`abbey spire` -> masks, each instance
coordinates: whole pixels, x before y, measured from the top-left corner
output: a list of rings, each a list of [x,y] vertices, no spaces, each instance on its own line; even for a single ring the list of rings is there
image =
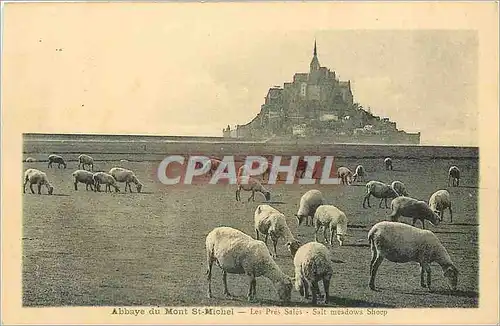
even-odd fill
[[[315,39],[314,46],[313,57],[310,64],[310,72],[316,71],[320,69],[320,64],[317,55],[317,46],[316,41]]]

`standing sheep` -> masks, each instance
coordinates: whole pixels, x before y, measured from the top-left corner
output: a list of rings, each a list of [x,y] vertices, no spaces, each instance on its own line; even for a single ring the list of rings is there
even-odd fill
[[[252,192],[250,196],[247,201],[251,199],[255,202],[255,193],[258,192],[262,194],[268,202],[271,198],[271,192],[262,185],[259,180],[252,177],[246,176],[242,176],[237,178],[236,200],[241,202],[241,190],[248,191]]]
[[[435,212],[439,214],[441,220],[443,220],[444,212],[445,209],[448,208],[450,215],[450,221],[452,224],[452,205],[450,197],[450,193],[446,190],[439,190],[432,194],[429,200],[429,205],[431,209]]]
[[[366,194],[363,201],[363,208],[365,208],[365,201],[368,205],[368,207],[371,207],[369,200],[372,195],[376,198],[380,198],[379,208],[382,208],[382,201],[386,200],[385,201],[385,208],[389,208],[387,201],[388,198],[395,198],[400,195],[389,185],[385,184],[381,182],[372,180],[366,184]]]
[[[336,228],[336,237],[341,247],[344,241],[347,234],[347,230],[348,220],[344,212],[343,212],[336,207],[332,205],[322,205],[317,208],[314,216],[315,232],[315,241],[318,242],[317,234],[320,228],[323,227],[323,234],[325,241],[331,245],[333,245],[333,236]],[[327,227],[330,231],[330,239],[328,242],[327,233]]]
[[[408,196],[409,194],[404,183],[400,181],[394,181],[391,183],[391,187],[401,196]]]
[[[408,217],[413,219],[412,226],[414,226],[417,220],[420,220],[422,224],[422,228],[425,229],[425,220],[428,220],[431,224],[435,226],[439,224],[441,220],[440,216],[433,211],[425,201],[420,201],[416,199],[408,197],[401,196],[392,200],[391,205],[392,212],[390,216],[392,222],[397,222],[400,216]]]
[[[458,187],[459,186],[460,178],[460,171],[458,167],[456,166],[451,166],[449,170],[448,177],[448,186],[450,186],[450,179],[452,183],[453,188],[454,186]]]
[[[305,218],[305,225],[308,226],[309,224],[309,216],[311,219],[311,226],[312,226],[315,213],[318,207],[327,203],[320,191],[315,189],[313,189],[308,191],[301,197],[297,214],[295,215],[298,221],[299,226]]]
[[[358,165],[356,168],[355,172],[353,176],[353,181],[365,181],[366,172],[363,166],[364,165]]]
[[[316,304],[318,295],[320,294],[318,281],[322,281],[325,293],[325,303],[327,303],[329,299],[329,290],[331,278],[333,274],[332,258],[330,252],[327,247],[320,243],[316,242],[309,242],[299,248],[294,258],[295,276],[295,287],[306,300],[309,296],[309,288],[311,289],[312,297],[312,304]]]
[[[119,192],[120,191],[116,184],[116,181],[113,176],[107,173],[103,172],[97,172],[93,174],[94,186],[94,191],[99,191],[100,193],[100,184],[105,184],[105,192],[108,192],[108,188],[111,193],[111,186],[113,186],[115,190],[115,192]]]
[[[207,269],[208,289],[208,297],[212,298],[211,284],[212,266],[215,261],[222,270],[222,277],[224,288],[224,295],[231,296],[227,287],[227,273],[236,274],[244,274],[248,276],[250,283],[248,294],[248,301],[254,300],[256,295],[256,278],[262,276],[267,278],[272,281],[282,302],[289,302],[291,297],[292,281],[290,277],[283,273],[272,257],[266,245],[262,241],[254,239],[241,231],[228,227],[217,227],[210,232],[206,238]]]
[[[393,163],[391,158],[389,157],[388,157],[384,159],[384,162],[386,170],[393,170]]]
[[[92,172],[93,170],[94,161],[93,158],[87,155],[83,154],[80,154],[78,158],[79,163],[78,166],[79,170],[81,168],[85,170],[85,165],[91,166],[90,167]]]
[[[132,192],[130,183],[134,183],[136,185],[136,189],[138,193],[140,193],[143,186],[141,182],[138,179],[133,171],[119,167],[115,167],[111,169],[110,168],[109,174],[113,176],[114,179],[118,182],[125,182],[125,193],[127,190],[127,186],[129,190],[131,192]]]
[[[48,158],[48,168],[52,167],[52,163],[57,163],[59,169],[61,165],[63,165],[65,169],[67,166],[66,162],[64,161],[63,157],[59,156],[60,155],[51,154]]]
[[[27,183],[29,182],[30,184],[30,189],[32,194],[34,194],[35,193],[32,187],[34,185],[32,184],[37,184],[38,190],[38,194],[41,194],[41,189],[42,185],[45,185],[47,189],[49,195],[52,195],[54,188],[49,181],[47,177],[46,173],[43,172],[39,170],[30,168],[32,169],[27,169],[24,174],[23,194],[24,192],[25,194],[25,188]]]
[[[450,287],[456,291],[458,280],[458,271],[451,259],[446,249],[434,233],[428,230],[423,230],[403,223],[383,221],[374,225],[368,233],[368,239],[372,253],[372,257],[370,265],[370,280],[369,285],[370,289],[375,290],[375,279],[377,271],[384,258],[392,262],[399,263],[416,262],[420,264],[421,270],[421,286],[426,287],[430,289],[431,283],[431,270],[430,265],[434,262],[438,263],[441,267]],[[424,273],[427,273],[427,283],[424,282]]]
[[[75,191],[78,191],[78,186],[77,188],[78,183],[82,183],[86,184],[86,191],[90,187],[91,190],[94,190],[93,185],[94,184],[93,173],[85,170],[77,170],[72,173],[74,184]]]
[[[292,256],[293,257],[300,246],[300,242],[295,238],[287,225],[285,215],[269,205],[264,204],[257,207],[254,214],[254,225],[256,233],[256,239],[259,240],[259,232],[265,235],[265,242],[267,246],[268,235],[270,236],[273,243],[274,251],[273,257],[277,257],[277,244],[279,239],[282,238],[286,241],[286,245]]]
[[[342,180],[342,184],[346,185],[350,185],[352,182],[353,178],[353,174],[351,170],[346,167],[342,167],[339,167],[337,171],[337,177]]]

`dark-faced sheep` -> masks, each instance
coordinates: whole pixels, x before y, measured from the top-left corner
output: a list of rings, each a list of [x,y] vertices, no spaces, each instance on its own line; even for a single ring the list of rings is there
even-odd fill
[[[448,177],[448,186],[450,186],[450,180],[453,187],[458,187],[460,182],[460,171],[458,167],[456,166],[451,166],[449,170]]]
[[[384,159],[384,163],[386,171],[387,170],[393,170],[393,162],[391,158],[388,157]]]
[[[382,201],[385,201],[385,208],[389,208],[387,201],[387,199],[392,199],[398,197],[399,195],[391,186],[381,182],[371,180],[366,185],[366,194],[363,201],[363,208],[366,208],[365,203],[367,203],[369,208],[371,206],[369,200],[372,195],[376,198],[381,199],[379,204],[379,208],[382,208]]]
[[[58,163],[58,168],[60,168],[62,164],[66,169],[67,165],[65,161],[61,156],[53,154],[50,154],[48,158],[48,168],[52,167],[53,162],[54,163]]]
[[[78,162],[79,162],[78,166],[79,170],[80,168],[84,170],[86,165],[89,166],[91,171],[93,171],[94,161],[92,157],[88,155],[84,154],[80,154],[78,158]]]
[[[268,202],[271,198],[271,192],[261,184],[259,180],[255,178],[247,176],[237,177],[237,186],[235,194],[237,201],[241,201],[241,190],[248,191],[252,192],[247,201],[248,203],[251,199],[255,202],[255,192],[261,193],[265,198]]]
[[[422,224],[422,228],[425,229],[425,220],[428,220],[432,225],[437,226],[441,222],[441,218],[437,213],[433,211],[425,201],[421,201],[410,197],[401,196],[392,200],[391,205],[392,212],[389,217],[392,221],[397,222],[400,216],[402,216],[413,219],[412,225],[414,226],[417,220],[420,220]]]

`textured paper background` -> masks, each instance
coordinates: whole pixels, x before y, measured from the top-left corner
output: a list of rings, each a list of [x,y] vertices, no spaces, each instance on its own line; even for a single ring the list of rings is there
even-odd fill
[[[30,96],[21,92],[13,93],[9,85],[16,76],[8,75],[8,63],[3,62],[2,73],[2,252],[2,323],[7,324],[26,324],[117,323],[121,324],[154,323],[211,323],[240,324],[259,323],[272,324],[391,323],[429,324],[434,323],[498,323],[498,93],[498,5],[494,3],[378,3],[374,2],[358,3],[325,3],[267,3],[169,4],[174,9],[186,9],[177,12],[175,19],[183,20],[197,13],[198,24],[209,24],[214,22],[213,17],[231,17],[236,24],[239,16],[262,13],[266,18],[272,17],[274,24],[281,28],[293,21],[297,22],[293,28],[297,30],[373,29],[457,29],[476,30],[479,34],[479,76],[478,93],[480,160],[479,222],[480,256],[480,296],[478,309],[391,309],[386,317],[365,316],[360,317],[306,316],[249,316],[248,314],[224,317],[204,316],[167,316],[163,315],[138,317],[111,315],[112,307],[86,308],[21,308],[21,279],[22,195],[20,190],[22,170],[22,133],[44,131],[44,123],[65,131],[75,122],[71,120],[71,115],[55,115],[46,107],[48,120],[30,118],[30,109],[16,109],[15,99]],[[3,8],[3,29],[4,45],[14,38],[19,39],[24,35],[9,35],[9,24],[29,24],[36,16],[36,6],[74,6],[83,11],[90,6],[99,6],[108,10],[110,26],[114,24],[112,10],[117,7],[135,10],[144,6],[155,7],[154,3],[82,3],[64,4],[60,3],[44,4],[36,3],[14,4],[8,3]],[[112,120],[99,122],[100,133],[138,133],[133,127],[135,122],[131,119],[118,125]],[[22,21],[17,8],[16,20],[9,20],[9,6],[23,6]],[[119,109],[102,107],[111,114],[116,114]],[[65,33],[64,26],[54,26],[58,33]],[[80,35],[72,35],[76,40],[86,32],[82,30]],[[142,62],[146,69],[155,69]]]

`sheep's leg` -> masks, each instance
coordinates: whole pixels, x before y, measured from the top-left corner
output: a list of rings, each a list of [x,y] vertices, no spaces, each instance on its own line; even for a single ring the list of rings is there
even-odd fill
[[[224,295],[228,296],[229,298],[231,295],[228,290],[227,281],[227,272],[225,271],[223,271],[222,275],[223,279],[224,289]]]
[[[276,239],[272,238],[273,245],[274,249],[274,256],[276,259],[277,255],[277,247],[278,239]]]
[[[213,261],[210,251],[207,251],[207,273],[206,271],[208,284],[207,296],[208,298],[212,298],[211,283],[212,271]]]
[[[259,240],[259,232],[256,228],[255,230],[256,234],[256,240]]]
[[[385,198],[385,207],[386,209],[389,208],[387,198]]]
[[[426,265],[425,269],[427,276],[427,287],[430,291],[431,287],[431,269],[430,265]]]
[[[93,171],[93,162],[91,165],[91,171]]]
[[[327,225],[324,225],[323,228],[323,234],[325,242],[328,243],[327,232]]]
[[[317,304],[317,297],[319,290],[319,286],[317,281],[313,281],[311,285],[312,289],[311,288],[312,296],[312,304]]]
[[[76,192],[78,190],[77,183],[78,185],[78,181],[75,180],[74,184],[74,188]],[[87,187],[88,189],[88,186]]]
[[[37,184],[38,194],[41,194],[41,188],[42,184],[40,183]]]
[[[309,298],[309,285],[308,281],[304,278],[302,278],[303,292],[304,293],[303,296],[306,300],[307,299]]]
[[[384,199],[385,198],[381,198],[381,199],[379,203],[379,208],[382,208],[382,203]]]
[[[371,290],[375,290],[375,279],[377,271],[384,258],[381,256],[377,254],[377,256],[371,267],[370,274],[370,281],[369,285]]]
[[[252,301],[254,297],[255,293],[255,290],[254,290],[256,283],[255,277],[252,275],[249,276],[250,283],[249,288],[248,295],[247,297],[248,301]]]
[[[330,227],[330,237],[329,244],[333,246],[333,241],[334,231],[331,225]]]
[[[413,218],[412,225],[413,226],[415,226],[416,222],[418,219],[419,218]]]
[[[450,215],[450,223],[452,223],[452,210],[451,203],[449,207],[448,207]]]
[[[129,192],[132,193],[131,186],[130,182],[129,184],[128,182]]]
[[[426,230],[425,229],[425,219],[421,219],[422,225],[422,229]]]
[[[371,193],[369,193],[364,197],[363,204],[363,208],[366,208],[365,203],[366,202],[368,203],[368,207],[372,207],[370,205],[369,199],[371,195]]]
[[[31,182],[30,184],[30,190],[32,194],[35,194],[35,192],[33,188],[33,184]]]
[[[26,178],[23,186],[23,193],[25,193],[25,189],[26,185],[28,182],[29,181],[28,178]]]
[[[264,241],[267,246],[268,236],[270,235],[266,234],[265,237],[265,241]]]
[[[318,242],[317,234],[319,230],[320,226],[318,220],[316,220],[314,224],[315,224],[315,242]]]
[[[239,190],[236,190],[235,194],[236,200],[237,201],[239,201]]]
[[[330,277],[328,276],[323,278],[323,283],[325,294],[325,303],[328,303],[329,301],[329,293],[330,281]]]
[[[421,287],[425,288],[426,286],[424,277],[425,271],[424,264],[419,264],[421,265],[420,268],[420,277]]]

